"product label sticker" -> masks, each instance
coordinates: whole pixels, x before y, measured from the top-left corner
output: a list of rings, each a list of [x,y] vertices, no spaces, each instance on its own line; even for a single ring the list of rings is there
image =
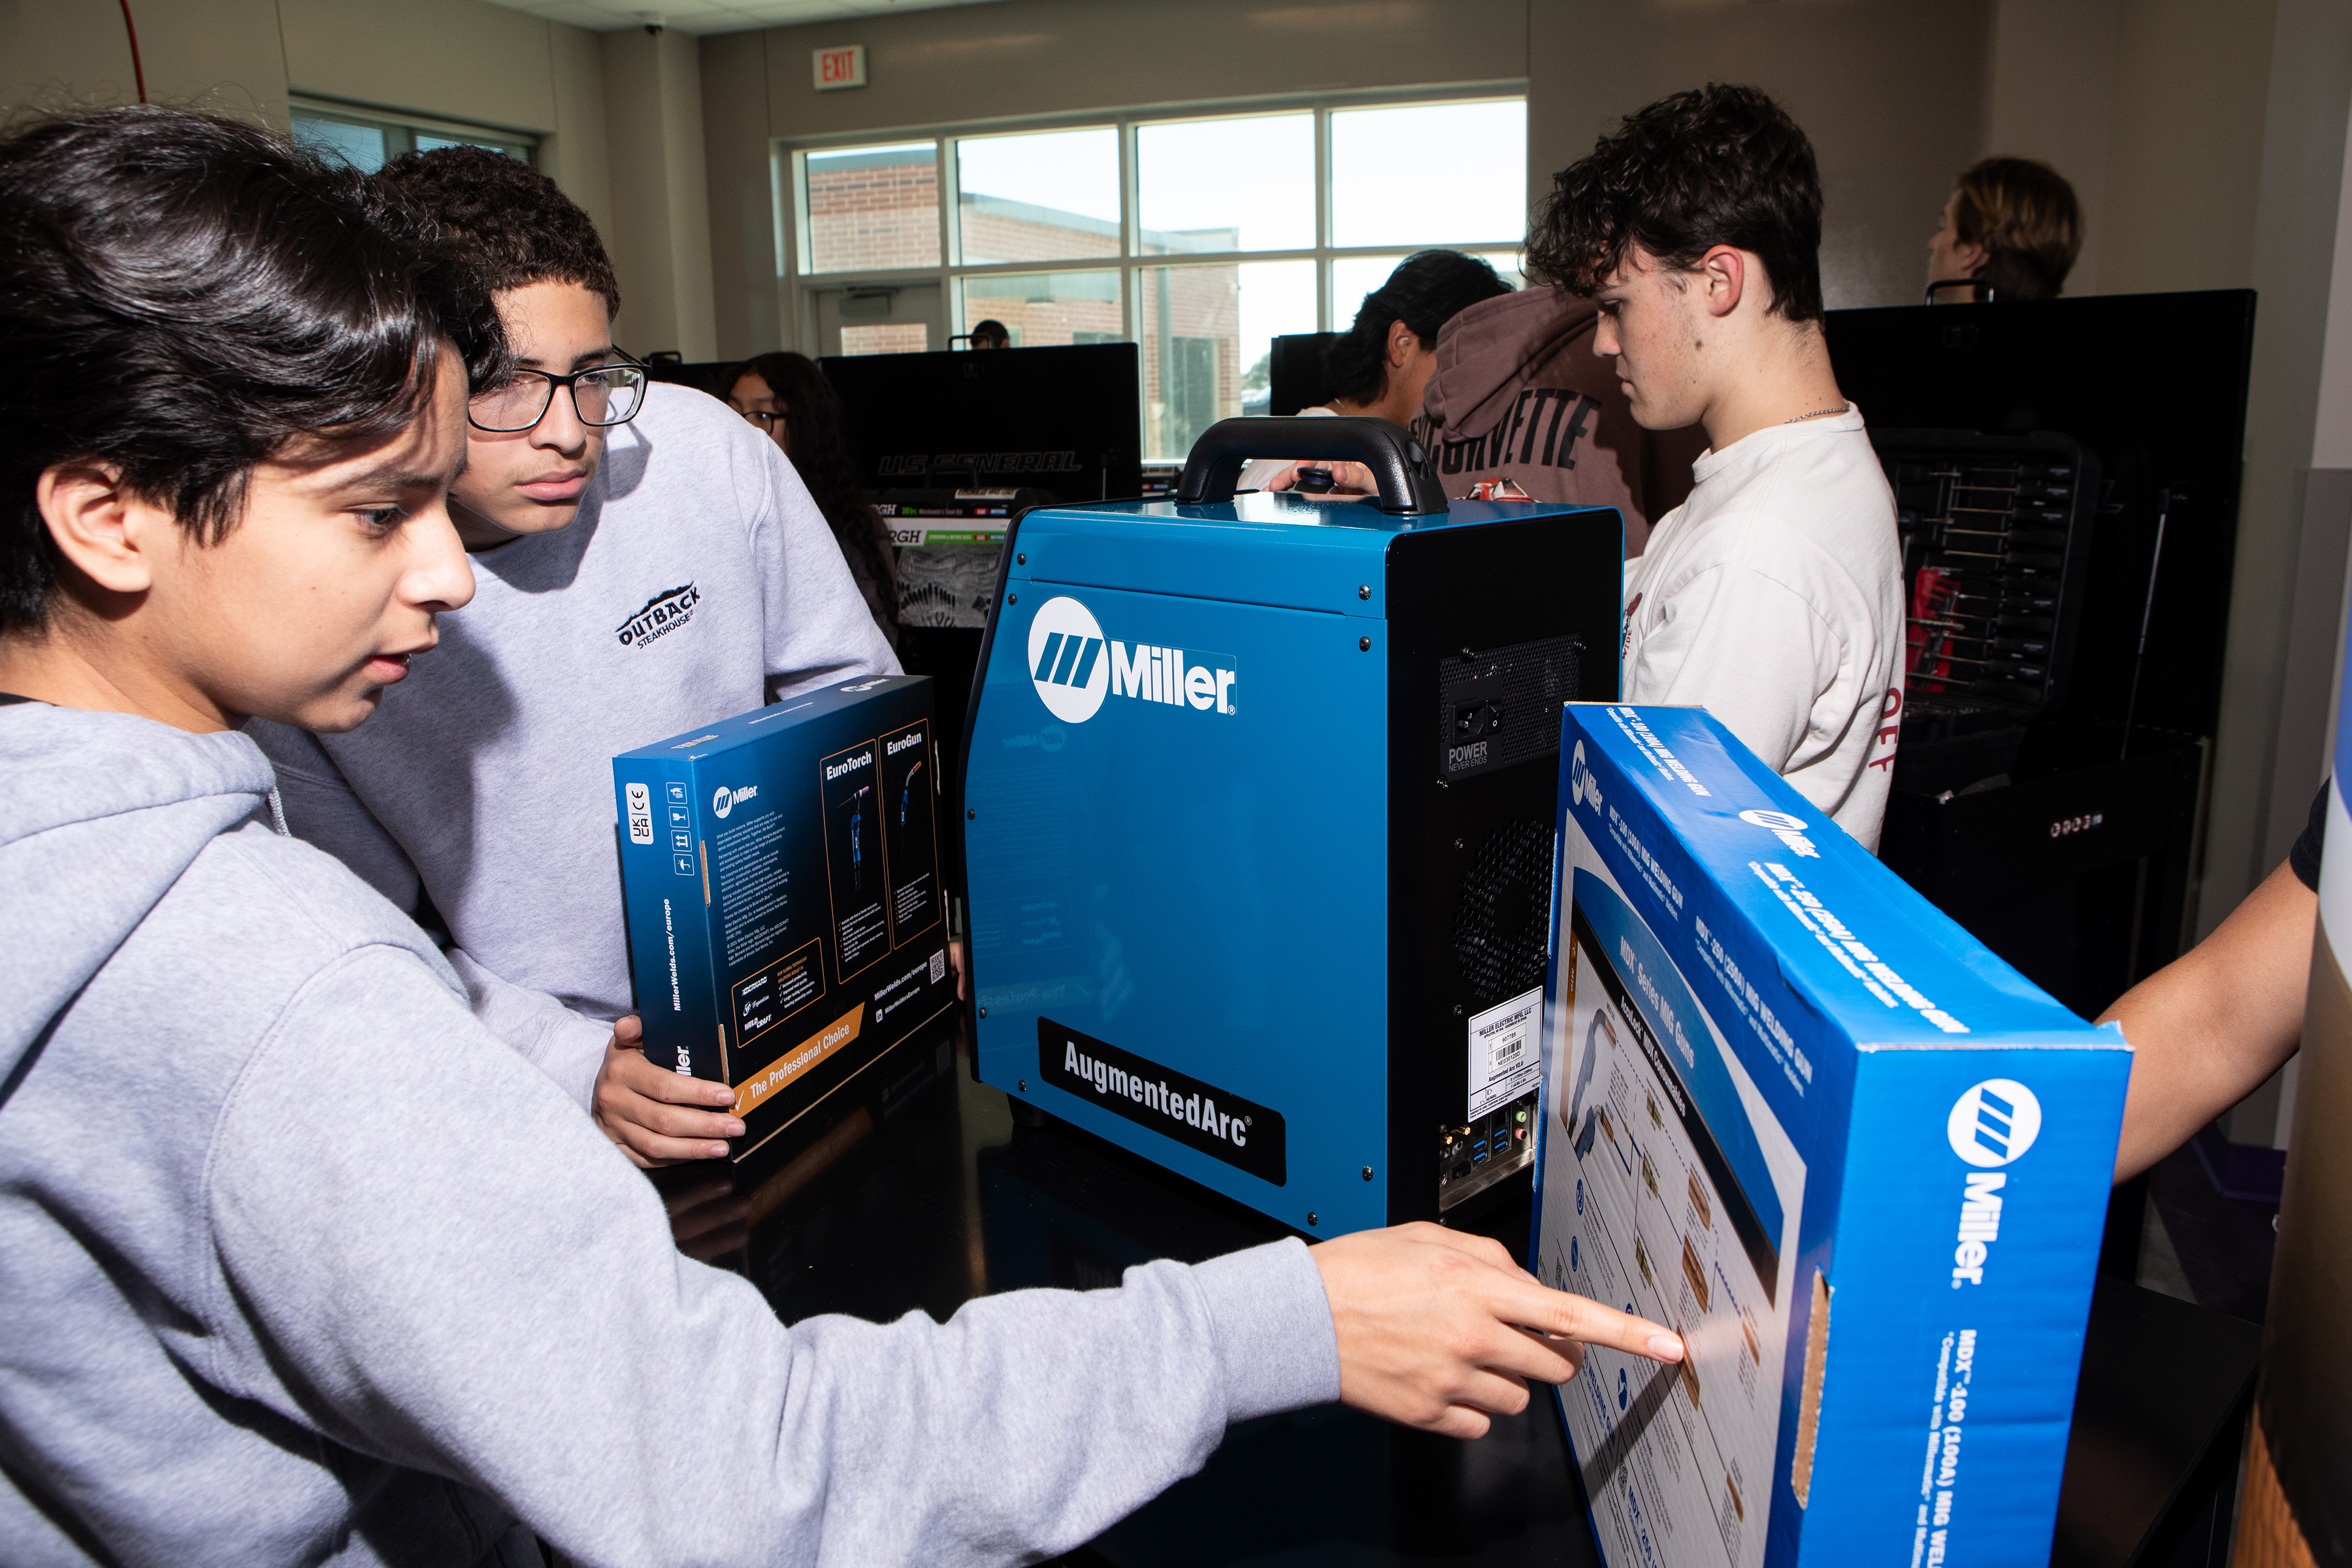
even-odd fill
[[[1537,1037],[1541,1016],[1542,991],[1538,986],[1471,1018],[1468,1025],[1468,1105],[1465,1119],[1473,1121],[1516,1100],[1536,1087],[1541,1073]]]

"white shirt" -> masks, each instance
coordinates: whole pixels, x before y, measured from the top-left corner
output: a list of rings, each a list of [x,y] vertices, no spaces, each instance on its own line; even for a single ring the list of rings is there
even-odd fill
[[[1906,630],[1894,500],[1858,411],[1850,403],[1843,416],[1759,429],[1694,463],[1696,489],[1655,527],[1643,555],[1626,564],[1623,700],[1633,704],[1704,705],[1762,760],[1874,853],[1885,810],[1902,702]]]

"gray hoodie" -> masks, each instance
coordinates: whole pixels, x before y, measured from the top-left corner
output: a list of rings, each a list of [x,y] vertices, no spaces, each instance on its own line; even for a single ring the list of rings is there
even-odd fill
[[[826,1316],[784,1327],[749,1282],[679,1257],[655,1192],[550,1079],[483,1029],[433,942],[335,859],[268,826],[269,766],[242,734],[190,735],[143,720],[24,704],[0,710],[0,1555],[12,1564],[474,1563],[520,1521],[583,1564],[984,1563],[1067,1549],[1202,1464],[1228,1421],[1336,1397],[1337,1351],[1316,1267],[1295,1241],[1190,1268],[1164,1262],[1130,1270],[1119,1290],[1015,1293],[971,1303],[943,1326],[915,1313],[886,1326]]]

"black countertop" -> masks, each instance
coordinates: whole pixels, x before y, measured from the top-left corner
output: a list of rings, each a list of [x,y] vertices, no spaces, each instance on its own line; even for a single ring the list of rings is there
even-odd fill
[[[1034,1286],[1089,1289],[1117,1284],[1125,1267],[1161,1257],[1194,1262],[1289,1234],[1286,1228],[1061,1122],[1018,1127],[1003,1093],[973,1081],[959,1035],[948,1028],[908,1041],[740,1167],[686,1166],[657,1173],[682,1251],[746,1274],[786,1321],[831,1311],[885,1321],[917,1309],[942,1321],[972,1297]],[[1426,1561],[1589,1565],[1599,1562],[1550,1393],[1538,1388],[1527,1411],[1472,1444],[1408,1431],[1333,1406],[1237,1425],[1207,1465],[1071,1559],[1130,1568],[1247,1563],[1366,1564]],[[2203,1564],[2227,1535],[2227,1507],[2260,1329],[2116,1281],[2102,1281],[2095,1301],[2053,1562],[2072,1568]],[[1528,1213],[1524,1198],[1469,1226],[1526,1253]]]

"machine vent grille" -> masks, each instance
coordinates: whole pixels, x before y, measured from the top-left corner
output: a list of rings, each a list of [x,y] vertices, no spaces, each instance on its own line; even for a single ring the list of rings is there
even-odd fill
[[[1484,651],[1468,650],[1440,661],[1440,779],[1449,782],[1526,761],[1557,756],[1562,703],[1580,699],[1582,639],[1570,635]]]
[[[1549,899],[1553,860],[1553,829],[1546,824],[1519,818],[1504,825],[1478,848],[1465,875],[1454,929],[1454,949],[1473,1011],[1482,1011],[1543,984],[1548,949]]]

